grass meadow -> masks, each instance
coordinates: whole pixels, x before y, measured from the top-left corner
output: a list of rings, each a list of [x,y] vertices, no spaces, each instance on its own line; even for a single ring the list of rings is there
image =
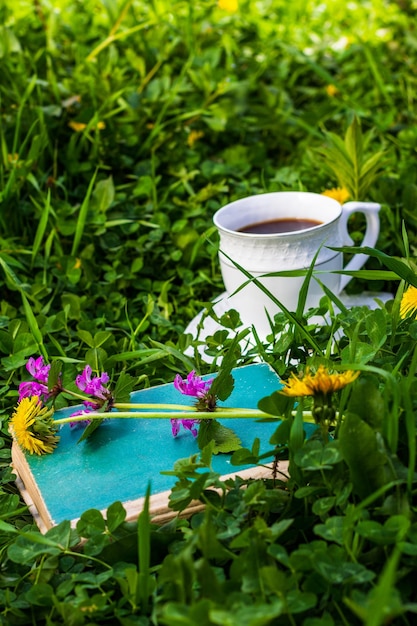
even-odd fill
[[[417,5],[415,0],[194,0],[1,0],[0,17],[0,625],[137,626],[411,626],[416,623],[415,574],[417,567],[416,462],[417,361],[415,308],[417,241]],[[179,512],[194,498],[207,504],[205,510],[186,520],[180,517],[160,528],[144,512],[136,523],[126,523],[122,505],[115,501],[105,518],[96,510],[87,510],[75,530],[66,521],[42,536],[18,492],[10,466],[10,418],[18,400],[18,384],[29,377],[25,364],[41,355],[46,363],[59,362],[69,381],[88,364],[96,375],[106,370],[113,381],[128,374],[135,390],[173,381],[176,374],[217,372],[222,361],[233,367],[264,360],[285,380],[299,369],[320,366],[360,370],[361,377],[336,397],[339,422],[329,439],[304,439],[301,411],[310,407],[308,397],[296,407],[274,397],[266,406],[284,420],[271,441],[271,458],[262,458],[256,446],[233,453],[233,464],[290,461],[289,480],[222,481],[210,466],[211,446],[176,464],[171,504]],[[184,330],[200,311],[218,322],[211,302],[224,291],[218,258],[218,237],[211,218],[227,202],[258,193],[299,190],[317,192],[347,187],[351,198],[381,203],[381,234],[364,272],[358,272],[347,288],[352,296],[369,290],[390,292],[393,298],[373,311],[360,306],[336,312],[338,297],[325,292],[319,310],[332,321],[317,326],[304,311],[277,314],[269,338],[244,352],[239,341],[249,333],[234,312],[219,320],[223,328],[201,341]],[[352,238],[360,243],[365,224],[352,221]],[[402,315],[406,292],[412,315]],[[57,409],[69,402],[64,393],[57,400]]]

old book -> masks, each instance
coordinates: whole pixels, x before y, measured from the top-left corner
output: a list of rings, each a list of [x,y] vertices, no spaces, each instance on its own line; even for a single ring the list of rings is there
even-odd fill
[[[191,433],[182,429],[176,438],[172,437],[169,419],[113,419],[103,422],[90,439],[77,443],[82,431],[65,426],[61,428],[59,445],[51,455],[39,456],[26,454],[14,443],[12,449],[12,462],[18,486],[42,533],[64,520],[71,520],[73,526],[83,512],[89,509],[97,509],[103,512],[115,501],[121,501],[127,512],[127,520],[135,520],[143,507],[144,497],[149,484],[151,489],[150,512],[154,522],[162,524],[178,514],[169,508],[169,495],[176,479],[160,472],[172,470],[175,462],[199,452],[197,444]],[[281,385],[278,376],[267,364],[254,364],[233,369],[234,391],[221,406],[247,408],[256,408],[259,400],[277,390]],[[222,419],[220,423],[233,429],[240,439],[243,447],[251,448],[255,437],[260,439],[262,453],[273,449],[269,441],[279,422],[263,422],[258,419],[243,418],[239,419]],[[191,404],[195,399],[180,394],[171,383],[134,392],[131,396],[133,402]],[[271,468],[253,466],[235,467],[230,464],[230,455],[220,454],[213,457],[212,468],[223,477],[239,475],[243,478],[260,478],[271,477]],[[200,501],[191,504],[183,514],[188,515],[202,508]],[[74,411],[73,407],[56,411],[56,418],[69,415]],[[279,469],[285,471],[284,462]]]

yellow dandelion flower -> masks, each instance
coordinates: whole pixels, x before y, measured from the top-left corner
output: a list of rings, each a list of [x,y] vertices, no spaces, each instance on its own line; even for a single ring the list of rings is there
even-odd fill
[[[236,12],[238,9],[238,0],[218,0],[218,7],[221,9],[226,11],[230,13]]]
[[[74,121],[70,121],[68,124],[69,127],[76,132],[80,132],[84,130],[87,126],[87,124],[79,122]]]
[[[79,122],[74,121],[70,121],[68,124],[69,127],[76,132],[81,132],[87,128],[87,124]],[[90,126],[90,130],[103,130],[106,126],[105,122],[101,121],[100,121],[96,124],[98,125]]]
[[[51,453],[55,447],[59,439],[55,434],[57,429],[53,423],[51,410],[43,406],[38,396],[24,398],[19,402],[14,412],[10,421],[10,430],[13,437],[16,442],[23,450],[33,454],[41,455]]]
[[[326,396],[342,389],[355,380],[359,375],[359,371],[348,370],[343,372],[332,374],[321,364],[315,374],[310,374],[308,367],[302,378],[297,377],[294,373],[287,381],[284,381],[284,387],[281,391],[282,394],[292,397],[309,396],[324,395]]]
[[[349,199],[350,195],[347,189],[343,187],[337,187],[339,188],[334,188],[326,190],[321,194],[323,195],[334,199],[341,204],[345,202]]]
[[[192,147],[197,140],[204,136],[204,132],[202,131],[192,130],[189,134],[187,138],[187,143],[189,147]]]
[[[416,313],[417,307],[417,288],[413,286],[409,286],[403,294],[400,305],[400,317],[404,319],[405,318]]]
[[[330,84],[325,87],[326,92],[329,97],[333,97],[336,96],[339,91],[337,87],[333,84]]]

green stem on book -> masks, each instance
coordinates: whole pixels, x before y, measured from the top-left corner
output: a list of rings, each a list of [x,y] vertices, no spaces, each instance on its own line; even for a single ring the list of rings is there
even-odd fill
[[[54,424],[63,424],[73,422],[97,419],[120,418],[153,419],[157,418],[166,419],[190,419],[190,411],[146,411],[142,412],[138,411],[96,412],[87,412],[81,415],[71,416],[54,420]],[[264,417],[268,415],[256,409],[235,409],[233,410],[220,410],[213,412],[192,411],[196,419],[238,418],[259,417]],[[278,419],[277,416],[269,416]]]
[[[136,410],[147,409],[157,409],[181,411],[191,411],[195,412],[196,410],[194,406],[186,406],[179,404],[171,404],[149,403],[119,403],[117,402],[113,404],[113,408],[120,409],[132,409]]]
[[[161,411],[146,411],[142,412],[138,411],[96,412],[85,413],[81,415],[76,415],[54,420],[54,424],[63,424],[96,419],[122,418],[163,419],[189,419],[190,415],[190,407],[181,406],[181,410]],[[193,410],[196,419],[219,419],[223,418],[227,419],[240,418],[268,418],[281,419],[281,417],[266,413],[257,409],[231,408],[227,408],[209,412],[205,412]],[[315,423],[313,418],[311,412],[304,412],[304,421],[312,423]],[[172,407],[177,405],[140,405],[140,408],[155,406],[159,408],[166,406]]]

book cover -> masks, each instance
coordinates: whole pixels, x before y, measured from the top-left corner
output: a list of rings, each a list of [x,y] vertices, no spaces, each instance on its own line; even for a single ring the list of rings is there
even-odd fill
[[[169,508],[169,494],[177,478],[160,473],[172,470],[176,460],[199,453],[197,442],[189,431],[181,429],[176,438],[172,437],[170,419],[130,419],[113,418],[103,422],[89,439],[77,444],[81,431],[65,425],[59,432],[60,440],[53,454],[41,456],[24,454],[15,442],[12,448],[12,464],[17,477],[16,482],[39,527],[43,532],[64,520],[71,520],[74,525],[83,512],[89,509],[97,509],[103,512],[115,501],[122,502],[127,512],[127,520],[135,520],[141,511],[147,487],[151,487],[150,514],[155,523],[164,523],[178,514]],[[254,364],[233,369],[234,389],[228,399],[218,406],[246,408],[256,408],[259,400],[280,388],[281,384],[278,375],[266,364]],[[241,446],[251,448],[255,437],[260,439],[262,453],[273,449],[269,441],[280,421],[262,422],[257,418],[221,419],[222,424],[234,430],[241,440]],[[193,404],[194,398],[182,395],[170,383],[131,393],[132,402]],[[212,468],[223,477],[239,475],[243,478],[271,477],[271,469],[252,466],[231,466],[230,455],[219,454],[212,457]],[[76,410],[74,406],[56,411],[56,418],[68,416]],[[183,514],[190,514],[203,506],[196,501]],[[214,378],[214,374],[202,378]]]

